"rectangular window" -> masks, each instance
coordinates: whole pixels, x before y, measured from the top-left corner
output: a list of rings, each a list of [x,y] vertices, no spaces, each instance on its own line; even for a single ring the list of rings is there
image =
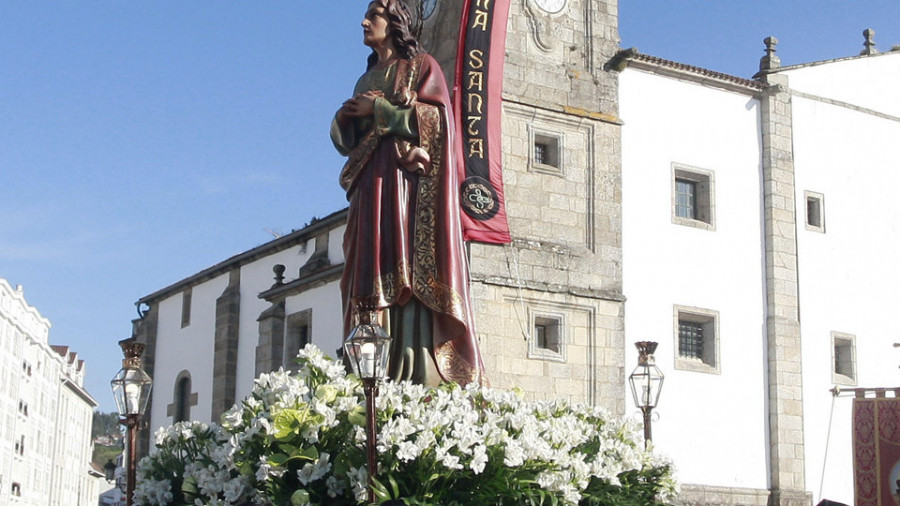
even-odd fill
[[[701,169],[673,163],[671,176],[672,194],[672,223],[710,230],[715,230],[715,201],[713,172]]]
[[[283,363],[285,370],[297,370],[300,366],[294,361],[299,351],[312,342],[311,328],[312,320],[312,309],[307,309],[289,315],[286,317]]]
[[[550,351],[556,353],[560,353],[560,341],[559,334],[560,320],[541,317],[535,317],[534,334],[535,346],[540,349]]]
[[[675,182],[676,186],[676,216],[681,218],[696,219],[696,203],[695,199],[696,189],[696,183],[685,179],[676,178]]]
[[[533,359],[544,359],[558,361],[565,361],[563,315],[545,314],[532,314],[531,337],[529,341],[528,356]]]
[[[534,140],[534,163],[559,168],[559,137],[535,133]]]
[[[674,306],[674,331],[677,353],[675,359],[675,369],[719,374],[721,371],[719,348],[718,312],[713,310],[683,306]]]
[[[679,320],[679,352],[681,356],[690,358],[703,359],[703,325],[695,322]]]
[[[190,325],[192,300],[192,288],[188,287],[183,291],[182,296],[181,326],[183,328],[184,328]]]
[[[824,207],[824,195],[820,193],[805,191],[806,205],[806,229],[808,230],[825,233]]]
[[[855,336],[843,333],[832,332],[833,364],[833,368],[832,381],[836,384],[855,386],[857,383],[855,360]]]
[[[540,164],[545,164],[548,157],[548,152],[549,148],[545,143],[535,142],[535,163]]]
[[[530,130],[531,140],[533,149],[532,150],[531,169],[537,172],[559,176],[563,175],[562,165],[563,155],[563,144],[561,135],[557,133],[540,132],[534,130]]]

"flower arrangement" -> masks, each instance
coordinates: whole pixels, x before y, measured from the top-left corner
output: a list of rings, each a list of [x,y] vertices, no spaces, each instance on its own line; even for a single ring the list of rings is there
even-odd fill
[[[412,505],[662,505],[678,494],[670,464],[645,451],[633,425],[611,418],[601,408],[589,408],[564,402],[526,402],[519,393],[450,384],[429,388],[404,382],[384,382],[378,398],[378,473],[373,485],[378,502]],[[356,505],[366,503],[365,426],[364,397],[361,382],[312,345],[299,352],[300,371],[292,374],[282,371],[260,375],[250,395],[224,415],[220,426],[187,421],[156,431],[156,449],[138,464],[135,504],[148,505]]]

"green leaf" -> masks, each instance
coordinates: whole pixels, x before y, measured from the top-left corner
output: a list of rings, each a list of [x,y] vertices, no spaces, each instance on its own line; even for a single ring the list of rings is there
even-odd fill
[[[372,487],[374,494],[376,498],[379,503],[389,500],[393,498],[388,490],[384,484],[376,478],[371,479],[372,483]]]
[[[305,490],[300,489],[295,491],[291,496],[290,500],[292,506],[302,506],[306,505],[310,503],[310,498],[309,493]]]
[[[388,480],[391,487],[392,493],[393,491],[392,497],[399,497],[400,495],[399,485],[393,475],[394,474],[389,474],[388,476]]]
[[[319,453],[316,447],[311,446],[304,449],[294,456],[309,460],[314,461],[319,458]]]
[[[330,403],[334,402],[337,397],[338,390],[334,385],[324,384],[317,387],[315,391],[315,397],[320,400]]]
[[[356,426],[364,427],[366,424],[366,414],[365,407],[361,405],[358,405],[348,412],[348,421],[352,424]]]
[[[289,458],[289,456],[281,453],[274,453],[268,457],[268,463],[273,466],[280,466],[284,464]]]
[[[183,482],[181,487],[181,491],[187,496],[188,495],[196,496],[199,491],[196,482],[194,478],[186,478]]]
[[[275,432],[274,433],[275,438],[280,439],[285,439],[295,434],[299,434],[300,417],[303,415],[298,410],[286,409],[279,412],[275,415],[273,424]]]

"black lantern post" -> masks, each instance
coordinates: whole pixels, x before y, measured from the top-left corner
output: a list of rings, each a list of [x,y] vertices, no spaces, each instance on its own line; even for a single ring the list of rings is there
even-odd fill
[[[391,339],[385,330],[378,322],[379,313],[374,304],[361,304],[357,311],[358,323],[344,342],[345,355],[351,364],[354,373],[362,380],[366,399],[366,418],[368,493],[369,504],[374,503],[373,479],[377,469],[375,453],[376,436],[375,417],[376,413],[375,400],[378,394],[378,381],[384,377],[386,371]]]
[[[635,405],[639,407],[643,414],[645,449],[652,439],[651,426],[651,414],[658,401],[664,379],[664,375],[655,364],[654,352],[659,344],[655,342],[643,341],[634,343],[639,352],[638,365],[629,378]]]
[[[107,462],[103,467],[104,471],[104,475],[107,482],[111,482],[115,480],[115,471],[117,467],[115,463],[114,464],[110,458]]]
[[[146,408],[152,387],[152,381],[148,374],[142,369],[141,356],[145,346],[137,342],[133,337],[119,342],[124,354],[123,364],[121,369],[111,381],[111,385],[120,417],[119,422],[127,428],[126,506],[132,505],[135,482],[136,460],[136,434],[139,427],[140,419]]]

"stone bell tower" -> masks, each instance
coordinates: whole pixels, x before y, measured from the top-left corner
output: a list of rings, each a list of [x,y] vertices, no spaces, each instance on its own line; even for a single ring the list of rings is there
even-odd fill
[[[618,49],[617,0],[511,0],[507,29],[503,86],[502,131],[503,179],[512,245],[470,244],[470,267],[478,336],[491,384],[501,388],[520,387],[531,398],[564,398],[601,405],[615,413],[624,413],[624,299],[622,291],[620,122],[618,118],[617,75],[605,67]],[[458,0],[426,0],[420,5],[425,16],[421,41],[451,74],[462,2]]]

